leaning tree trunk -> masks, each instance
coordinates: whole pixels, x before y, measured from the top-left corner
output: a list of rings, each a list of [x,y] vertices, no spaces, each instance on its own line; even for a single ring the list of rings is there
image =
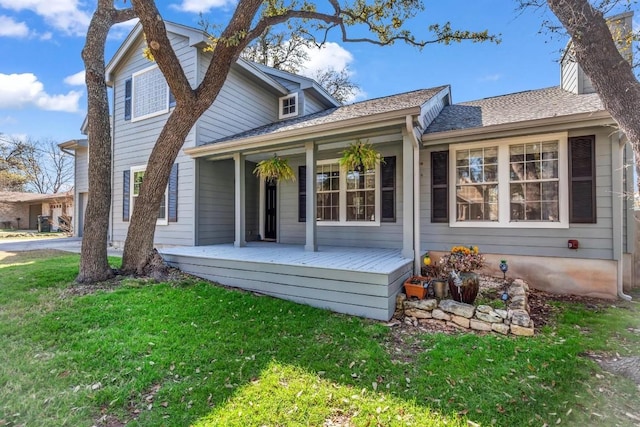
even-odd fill
[[[640,84],[634,74],[630,64],[619,52],[601,12],[594,9],[587,0],[546,0],[549,6],[571,36],[577,60],[589,78],[600,97],[605,107],[616,121],[631,143],[636,154],[640,153],[640,116],[637,112],[637,108],[640,104]]]
[[[86,42],[82,52],[82,57],[85,64],[88,106],[88,133],[90,146],[88,171],[89,183],[89,198],[85,215],[79,272],[77,282],[92,283],[108,279],[114,275],[108,263],[107,254],[107,244],[108,224],[111,194],[111,134],[108,98],[105,76],[105,67],[104,54],[107,35],[113,24],[134,18],[133,9],[115,10],[112,0],[100,0],[96,11],[93,16],[87,33]]]
[[[172,166],[191,128],[202,114],[211,106],[221,89],[231,67],[250,40],[244,39],[232,44],[218,43],[213,52],[211,61],[203,79],[197,89],[192,89],[167,36],[165,26],[153,1],[133,0],[131,1],[143,27],[148,46],[176,99],[176,106],[165,124],[151,153],[137,200],[134,207],[126,238],[123,256],[122,271],[126,273],[142,274],[149,270],[150,261],[154,258],[153,243],[158,210],[168,182]],[[221,40],[228,40],[248,32],[253,18],[262,4],[262,0],[240,0],[230,23],[221,35]]]

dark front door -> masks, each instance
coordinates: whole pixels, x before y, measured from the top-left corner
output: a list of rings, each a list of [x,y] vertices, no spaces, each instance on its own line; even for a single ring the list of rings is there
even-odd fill
[[[277,181],[271,180],[266,182],[266,195],[265,199],[266,203],[265,210],[265,239],[273,240],[277,239],[276,228],[277,221],[276,220],[277,213],[276,209],[277,201]]]

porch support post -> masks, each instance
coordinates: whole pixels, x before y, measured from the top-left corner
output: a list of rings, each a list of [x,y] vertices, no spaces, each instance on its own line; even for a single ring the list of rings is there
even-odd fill
[[[317,252],[317,234],[316,211],[316,192],[317,188],[316,179],[316,167],[317,145],[312,141],[305,143],[306,161],[306,208],[306,236],[305,251]]]
[[[246,222],[245,203],[245,159],[243,155],[239,153],[235,153],[233,156],[235,169],[235,221],[235,234],[234,247],[241,247],[246,246],[245,235]]]
[[[403,200],[403,216],[402,225],[403,237],[402,256],[408,258],[414,259],[415,255],[414,248],[414,181],[413,173],[414,169],[414,150],[412,137],[405,128],[403,131],[402,154]]]

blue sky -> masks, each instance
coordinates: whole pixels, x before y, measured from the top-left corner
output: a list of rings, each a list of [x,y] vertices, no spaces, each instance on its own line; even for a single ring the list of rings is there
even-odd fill
[[[352,73],[352,78],[362,89],[359,99],[370,98],[446,84],[451,84],[454,103],[503,94],[557,85],[559,81],[558,51],[566,44],[566,39],[539,34],[542,18],[539,11],[526,11],[521,14],[515,10],[516,2],[503,0],[425,0],[426,10],[406,25],[419,38],[428,38],[427,28],[429,24],[450,20],[454,28],[489,31],[502,36],[502,43],[498,45],[466,42],[447,46],[431,45],[421,50],[401,44],[385,47],[360,43],[332,44],[323,52],[313,54],[311,68],[331,65],[338,68],[347,64]],[[28,136],[38,140],[51,139],[59,142],[82,137],[79,130],[86,111],[86,92],[82,73],[83,65],[80,55],[88,23],[96,0],[0,0],[0,130],[0,134],[19,137]],[[165,19],[197,27],[201,10],[210,21],[223,20],[233,9],[233,3],[226,0],[168,0],[157,2]],[[129,22],[114,29],[110,33],[106,56],[108,61],[135,22]]]

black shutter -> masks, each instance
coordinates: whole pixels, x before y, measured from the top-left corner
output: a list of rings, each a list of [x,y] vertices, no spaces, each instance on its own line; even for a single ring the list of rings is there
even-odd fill
[[[128,223],[129,219],[130,213],[129,214],[130,208],[130,170],[124,170],[123,173],[123,221]]]
[[[127,79],[125,82],[124,106],[124,120],[131,120],[132,100],[132,79]]]
[[[176,162],[172,167],[169,179],[168,186],[168,222],[178,222],[178,165]]]
[[[385,157],[381,163],[381,222],[395,222],[396,220],[396,156]]]
[[[306,222],[306,166],[299,166],[298,171],[298,184],[299,196],[298,198],[299,222]]]
[[[569,171],[570,181],[569,190],[570,194],[569,219],[571,223],[596,223],[595,168],[595,135],[569,138]]]
[[[448,151],[440,151],[436,152],[431,152],[431,223],[445,223],[449,221],[448,176]]]

